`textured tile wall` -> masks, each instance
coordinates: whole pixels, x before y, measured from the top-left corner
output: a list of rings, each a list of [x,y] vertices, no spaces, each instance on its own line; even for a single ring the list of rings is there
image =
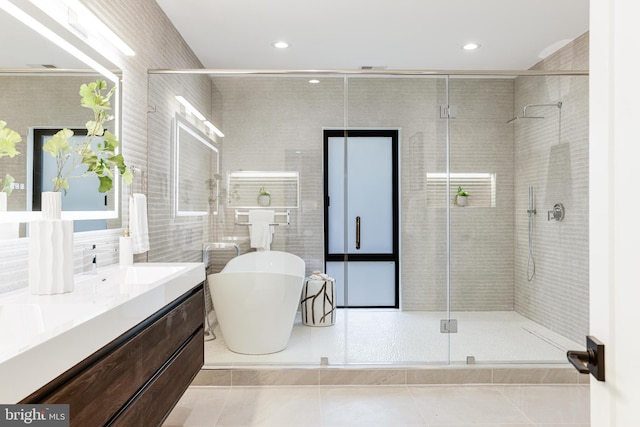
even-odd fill
[[[300,175],[300,208],[291,210],[290,227],[276,227],[272,249],[285,250],[300,256],[305,260],[307,271],[323,270],[323,206],[322,127],[342,127],[344,118],[343,78],[323,78],[320,85],[308,84],[309,78],[291,77],[247,77],[243,78],[217,77],[213,82],[219,92],[216,98],[222,109],[222,129],[225,134],[222,158],[223,187],[221,199],[222,206],[226,205],[226,172],[231,171],[298,171]],[[225,226],[222,232],[225,236],[248,236],[248,227],[234,224],[234,209],[223,207],[217,220]]]
[[[213,79],[221,97],[225,137],[222,170],[288,170],[301,172],[301,208],[292,212],[291,227],[276,230],[273,248],[290,251],[304,257],[309,271],[322,268],[323,247],[322,162],[322,129],[332,127],[369,128],[400,128],[401,214],[401,291],[402,307],[407,310],[444,310],[446,306],[446,207],[426,207],[426,172],[446,172],[446,120],[439,117],[439,105],[446,102],[445,78],[349,78],[346,92],[342,79],[323,79],[320,85],[309,85],[306,78],[256,77]],[[513,81],[508,79],[454,79],[451,85],[452,104],[457,104],[458,114],[452,125],[452,172],[492,172],[498,174],[497,208],[452,208],[452,308],[458,310],[512,310],[513,306],[513,168],[512,130],[505,124],[513,108]],[[233,210],[226,209],[223,214],[227,234],[247,236],[246,227],[232,225]]]
[[[467,207],[451,207],[451,270],[450,289],[452,310],[513,310],[513,179],[514,175],[512,129],[505,123],[510,117],[513,106],[513,79],[469,79],[451,78],[450,83],[450,104],[457,107],[457,117],[450,120],[451,173],[496,173],[495,207],[474,206],[472,193]]]
[[[588,197],[588,164],[588,77],[520,77],[515,80],[514,113],[521,114],[524,105],[563,102],[562,109],[546,107],[528,109],[528,114],[543,115],[544,119],[518,121],[513,124],[515,142],[515,261],[514,265],[515,285],[515,311],[577,342],[583,342],[589,328]],[[588,34],[584,34],[533,68],[550,70],[567,69],[588,70]],[[533,248],[537,271],[531,283],[526,279],[528,246],[528,186],[534,186],[537,212],[534,219]],[[547,212],[556,203],[562,203],[567,211],[563,222],[547,221]]]

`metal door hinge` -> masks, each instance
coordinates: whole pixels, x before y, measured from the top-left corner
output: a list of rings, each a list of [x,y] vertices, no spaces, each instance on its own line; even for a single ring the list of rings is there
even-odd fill
[[[440,105],[440,118],[455,118],[457,117],[458,107],[455,105]]]
[[[457,319],[441,319],[440,324],[440,332],[443,333],[457,333],[458,331],[457,323]]]

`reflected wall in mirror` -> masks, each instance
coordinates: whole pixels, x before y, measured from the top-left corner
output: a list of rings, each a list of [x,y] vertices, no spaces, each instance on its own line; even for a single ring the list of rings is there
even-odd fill
[[[175,115],[175,188],[176,216],[198,216],[218,213],[219,152],[213,141],[180,114]],[[203,179],[202,171],[209,171],[207,179]]]
[[[34,170],[33,151],[33,130],[37,128],[85,128],[85,123],[91,119],[91,112],[80,105],[79,89],[82,84],[91,82],[102,76],[62,49],[4,11],[0,8],[0,36],[4,40],[17,40],[21,42],[5,44],[0,62],[0,119],[6,122],[8,127],[18,132],[23,140],[15,146],[21,154],[12,158],[6,157],[0,158],[0,173],[3,177],[8,173],[15,178],[14,189],[7,199],[7,213],[3,214],[4,218],[13,221],[28,221],[38,216],[31,211],[34,188],[33,177]],[[75,220],[100,219],[100,225],[88,229],[117,228],[121,226],[119,203],[119,181],[115,182],[114,189],[107,193],[108,207],[97,210],[82,206],[79,211],[65,213],[66,217]],[[115,93],[111,100],[115,120],[108,123],[109,130],[119,139],[119,109],[121,93]],[[121,77],[115,66],[89,47],[78,42],[73,43],[78,48]],[[20,237],[26,236],[26,228],[23,223],[20,227]],[[85,194],[85,190],[75,189],[74,193]],[[104,194],[97,193],[97,186],[92,191],[104,198]],[[77,224],[84,231],[87,224]],[[61,28],[52,29],[60,34]]]

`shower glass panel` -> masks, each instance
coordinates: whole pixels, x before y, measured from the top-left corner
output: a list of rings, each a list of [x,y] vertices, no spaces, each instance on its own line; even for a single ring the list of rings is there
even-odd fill
[[[368,75],[350,76],[346,85],[346,156],[355,155],[360,157],[361,168],[379,172],[384,169],[374,164],[376,139],[358,141],[362,133],[395,134],[397,139],[397,158],[389,151],[387,160],[396,162],[392,177],[388,177],[396,192],[395,209],[392,226],[397,240],[397,251],[392,256],[385,248],[366,255],[365,244],[385,235],[389,246],[394,246],[394,237],[386,234],[384,227],[364,228],[372,214],[356,204],[347,204],[344,213],[344,224],[361,222],[362,249],[346,253],[342,264],[343,280],[347,303],[341,311],[345,321],[345,362],[351,364],[448,363],[448,335],[440,333],[440,322],[447,319],[447,227],[446,196],[443,192],[431,191],[428,177],[434,174],[446,174],[447,119],[440,116],[440,105],[446,103],[446,77],[416,76],[407,77]],[[373,211],[390,209],[382,190],[387,184],[380,184],[380,192],[357,183],[361,169],[349,167],[348,159],[345,163],[345,187],[349,201],[361,197]],[[396,305],[374,299],[361,303],[360,298],[367,295],[378,295],[381,287],[387,292],[395,292]],[[359,150],[350,150],[348,145],[360,142]]]
[[[289,210],[289,225],[275,226],[271,249],[293,253],[304,259],[307,275],[324,270],[336,280],[335,325],[321,327],[305,326],[298,311],[289,344],[283,352],[267,355],[240,355],[228,350],[214,314],[210,316],[218,338],[205,342],[206,367],[297,365],[400,365],[486,363],[565,363],[565,349],[580,347],[588,328],[588,77],[581,75],[473,75],[339,74],[235,74],[222,71],[205,74],[149,74],[149,166],[144,186],[134,183],[133,191],[148,191],[151,242],[150,261],[201,261],[204,243],[225,243],[209,254],[208,272],[219,272],[237,251],[252,251],[246,219],[237,220],[237,206],[251,206],[262,189],[278,192],[266,182],[256,184],[254,197],[223,179],[232,171],[299,173],[299,205]],[[226,136],[210,136],[220,154],[219,172],[200,170],[197,178],[211,186],[210,202],[217,201],[218,211],[201,217],[174,216],[174,188],[190,184],[175,181],[174,120],[178,114],[205,133],[208,128],[175,99],[181,94]],[[338,240],[330,240],[326,233],[337,226],[328,211],[337,208]],[[564,206],[564,218],[554,214],[554,205]],[[245,204],[229,203],[235,197],[252,199]],[[535,273],[528,267],[533,257]]]
[[[451,363],[565,363],[566,350],[582,342],[588,331],[588,168],[588,78],[584,76],[451,76],[449,88],[449,103],[454,113],[450,119],[450,215],[450,293],[451,318],[457,320],[459,332],[451,334]],[[548,221],[547,213],[557,203],[562,203],[568,213],[563,221]],[[466,203],[460,203],[455,196],[467,192]],[[531,254],[537,267],[533,276],[531,266]]]

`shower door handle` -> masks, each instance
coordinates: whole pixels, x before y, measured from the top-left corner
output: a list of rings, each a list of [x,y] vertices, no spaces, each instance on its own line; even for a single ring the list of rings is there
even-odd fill
[[[357,216],[356,219],[356,238],[355,249],[358,250],[360,249],[360,245],[361,227],[361,220],[360,216]]]

